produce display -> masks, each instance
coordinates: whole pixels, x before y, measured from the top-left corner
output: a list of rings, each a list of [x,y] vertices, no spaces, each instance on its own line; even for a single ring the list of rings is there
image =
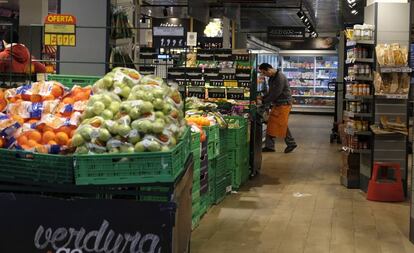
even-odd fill
[[[4,92],[3,103],[8,104],[4,106],[5,114],[0,115],[0,128],[2,139],[1,146],[6,148],[19,149],[41,153],[61,153],[70,152],[72,137],[76,128],[79,124],[81,116],[86,107],[86,104],[91,94],[91,87],[82,88],[75,85],[70,91],[58,82],[50,81],[48,82],[38,82],[13,89],[9,89]]]
[[[69,154],[74,152],[80,154],[109,153],[128,153],[149,151],[153,152],[167,151],[176,145],[186,126],[183,113],[183,103],[177,87],[167,86],[162,79],[154,76],[142,76],[135,70],[124,68],[116,68],[92,86],[84,87],[75,86],[70,90],[58,82],[53,81],[39,82],[0,92],[0,110],[4,113],[0,113],[0,147],[12,149],[21,149],[33,152],[55,154]]]
[[[89,153],[128,153],[149,151],[154,152],[167,151],[176,145],[186,126],[182,112],[183,104],[177,87],[170,87],[165,84],[162,79],[154,76],[147,76],[143,77],[135,70],[124,68],[116,68],[94,84],[93,90],[94,94],[90,99],[88,103],[80,125],[74,134],[72,144],[76,149],[76,153],[84,154]]]

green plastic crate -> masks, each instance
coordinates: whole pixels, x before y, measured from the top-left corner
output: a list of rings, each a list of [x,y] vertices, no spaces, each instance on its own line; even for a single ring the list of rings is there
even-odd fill
[[[243,147],[236,149],[228,150],[227,155],[228,153],[227,160],[227,166],[230,171],[231,171],[232,175],[232,180],[233,188],[237,189],[248,180],[250,172],[249,169],[250,165],[249,164],[249,151],[248,147]]]
[[[231,171],[228,166],[228,155],[226,154],[221,154],[213,161],[214,175],[214,177],[219,179],[230,173]]]
[[[190,131],[187,129],[177,146],[167,152],[150,152],[130,154],[112,154],[90,155],[78,155],[74,156],[75,164],[75,179],[77,185],[106,185],[129,184],[149,183],[160,182],[174,182],[179,175],[183,172],[187,159],[190,153]]]
[[[76,85],[83,87],[90,85],[92,85],[97,81],[103,77],[93,76],[69,75],[49,74],[48,76],[48,80],[51,80],[56,81],[61,83],[67,87],[71,88]]]
[[[139,198],[140,201],[145,201],[162,202],[166,202],[170,201],[170,198],[172,190],[170,187],[164,186],[142,186],[144,187],[140,187],[140,190],[144,192],[148,192],[151,194],[145,193],[140,193]]]
[[[212,201],[214,204],[218,204],[222,201],[229,192],[231,192],[232,186],[232,175],[229,173],[220,179],[216,179],[215,182],[212,193],[211,197]]]
[[[195,133],[191,132],[191,150],[201,149],[200,148],[201,145],[200,140],[200,133]]]
[[[238,123],[238,127],[233,128],[229,128],[227,129],[225,134],[223,135],[226,141],[226,145],[227,149],[232,149],[247,145],[248,141],[248,123],[247,119],[244,118],[239,116],[228,116],[224,117],[227,122],[233,121]]]
[[[33,153],[25,151],[17,150],[0,149],[0,181],[6,182],[17,183],[53,184],[74,184],[74,175],[73,156],[54,155]]]
[[[217,142],[219,140],[220,136],[220,130],[218,126],[219,125],[214,125],[207,127],[203,127],[203,129],[206,133],[208,139],[208,143],[215,142]]]
[[[220,147],[219,153],[221,154],[225,154],[227,151],[227,144],[226,139],[227,129],[220,129],[219,147]]]
[[[210,142],[212,143],[208,143],[207,154],[208,152],[208,159],[211,160],[217,157],[220,153],[220,149],[219,142]]]

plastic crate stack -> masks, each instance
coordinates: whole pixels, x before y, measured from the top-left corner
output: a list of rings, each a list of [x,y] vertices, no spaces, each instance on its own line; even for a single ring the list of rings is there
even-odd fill
[[[225,119],[229,126],[223,135],[226,145],[227,165],[231,172],[232,178],[232,189],[238,189],[248,180],[249,176],[249,145],[248,126],[248,122],[245,118],[238,116],[226,116]]]
[[[216,156],[212,159],[209,159],[209,174],[210,194],[211,204],[219,204],[232,189],[232,178],[231,171],[227,163],[228,156],[227,153],[227,147],[224,136],[225,137],[226,129],[220,129],[217,135],[216,133],[217,138],[214,145],[216,151],[219,151],[213,154]]]
[[[208,168],[208,141],[206,140],[201,144],[200,169],[200,217],[201,217],[206,213],[209,208],[211,203],[210,199],[209,190],[209,184],[208,177],[209,179]]]
[[[193,175],[192,201],[192,228],[194,229],[199,223],[201,217],[200,212],[201,207],[200,192],[201,185],[200,184],[200,170],[201,162],[200,158],[201,154],[200,134],[198,133],[192,133],[191,136],[191,151],[193,155],[194,160]]]

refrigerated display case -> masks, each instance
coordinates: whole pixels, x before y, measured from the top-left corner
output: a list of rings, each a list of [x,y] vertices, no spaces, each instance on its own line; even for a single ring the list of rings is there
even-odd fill
[[[335,55],[331,55],[327,56],[285,56],[281,57],[281,66],[279,66],[288,79],[289,85],[290,85],[293,99],[293,112],[329,113],[334,113],[335,101],[335,91],[329,89],[328,83],[337,78],[338,64],[338,57]]]

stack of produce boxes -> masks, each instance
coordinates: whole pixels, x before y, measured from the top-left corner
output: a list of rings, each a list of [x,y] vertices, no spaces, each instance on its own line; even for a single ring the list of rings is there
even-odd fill
[[[208,140],[205,140],[205,141],[201,143],[201,154],[200,159],[201,163],[200,168],[200,202],[201,200],[200,207],[200,217],[205,214],[210,206],[209,186],[209,182],[208,180],[209,176],[208,169]]]
[[[191,138],[191,151],[193,155],[194,164],[193,171],[193,177],[192,200],[192,227],[193,229],[197,226],[199,222],[201,217],[200,212],[201,205],[200,196],[200,173],[201,159],[200,161],[201,151],[200,134],[198,133],[192,133]]]
[[[247,181],[249,177],[249,153],[248,122],[245,118],[238,116],[226,116],[225,119],[228,124],[228,128],[223,136],[225,140],[227,147],[227,167],[231,170],[232,178],[232,189],[239,189],[241,185]]]
[[[226,133],[226,130],[220,130],[217,128],[210,132],[210,136],[212,137],[209,141],[214,148],[213,151],[209,152],[209,181],[210,187],[209,191],[210,195],[210,200],[212,204],[218,204],[223,200],[227,193],[231,191],[232,180],[231,179],[231,172],[227,163],[227,147],[226,143],[221,141]]]

